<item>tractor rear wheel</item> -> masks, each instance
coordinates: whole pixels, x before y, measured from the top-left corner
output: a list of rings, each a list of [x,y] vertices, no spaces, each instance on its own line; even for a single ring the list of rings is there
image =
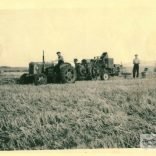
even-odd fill
[[[74,83],[76,79],[76,70],[71,66],[67,66],[63,67],[61,70],[60,68],[61,72],[61,79],[63,83]]]
[[[44,74],[38,74],[34,76],[34,84],[37,85],[47,84],[47,76]]]

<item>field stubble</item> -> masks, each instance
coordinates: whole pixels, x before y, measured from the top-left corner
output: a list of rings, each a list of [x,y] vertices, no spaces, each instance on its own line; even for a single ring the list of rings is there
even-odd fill
[[[39,86],[29,85],[19,85],[15,84],[9,85],[0,85],[0,149],[3,150],[36,149],[58,149],[107,148],[125,148],[139,147],[140,134],[149,133],[156,133],[156,79],[145,79],[143,80],[140,79],[136,80],[120,80],[75,82],[75,84],[63,84],[65,85],[52,84]]]

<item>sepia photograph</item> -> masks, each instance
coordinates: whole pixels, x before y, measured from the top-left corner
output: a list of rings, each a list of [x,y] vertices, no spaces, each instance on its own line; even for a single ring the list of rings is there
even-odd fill
[[[93,150],[100,149],[104,150],[113,149],[156,149],[156,1],[152,0],[50,0],[16,1],[2,0],[0,7],[0,151],[9,151],[60,150],[84,150],[88,149]]]

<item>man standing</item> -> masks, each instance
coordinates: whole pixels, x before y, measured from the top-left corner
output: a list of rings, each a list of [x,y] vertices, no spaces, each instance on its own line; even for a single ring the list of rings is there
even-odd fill
[[[107,52],[103,52],[101,56],[100,55],[100,59],[104,60],[104,59],[108,58],[108,53]]]
[[[102,67],[103,68],[107,67],[107,66],[108,53],[107,52],[103,52],[101,56],[100,55],[100,60]]]
[[[135,54],[135,58],[133,60],[133,66],[134,64],[133,69],[133,78],[137,77],[138,79],[139,75],[139,69],[140,59],[139,61],[138,56],[139,55]]]

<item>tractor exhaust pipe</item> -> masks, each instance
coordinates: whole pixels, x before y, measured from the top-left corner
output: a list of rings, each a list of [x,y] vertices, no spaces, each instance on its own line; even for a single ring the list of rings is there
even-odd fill
[[[44,49],[43,52],[42,59],[43,65],[43,69],[42,69],[44,73],[45,64],[45,60],[44,53]]]
[[[44,51],[43,49],[43,55],[42,59],[43,61],[43,65],[45,62],[44,55]]]

